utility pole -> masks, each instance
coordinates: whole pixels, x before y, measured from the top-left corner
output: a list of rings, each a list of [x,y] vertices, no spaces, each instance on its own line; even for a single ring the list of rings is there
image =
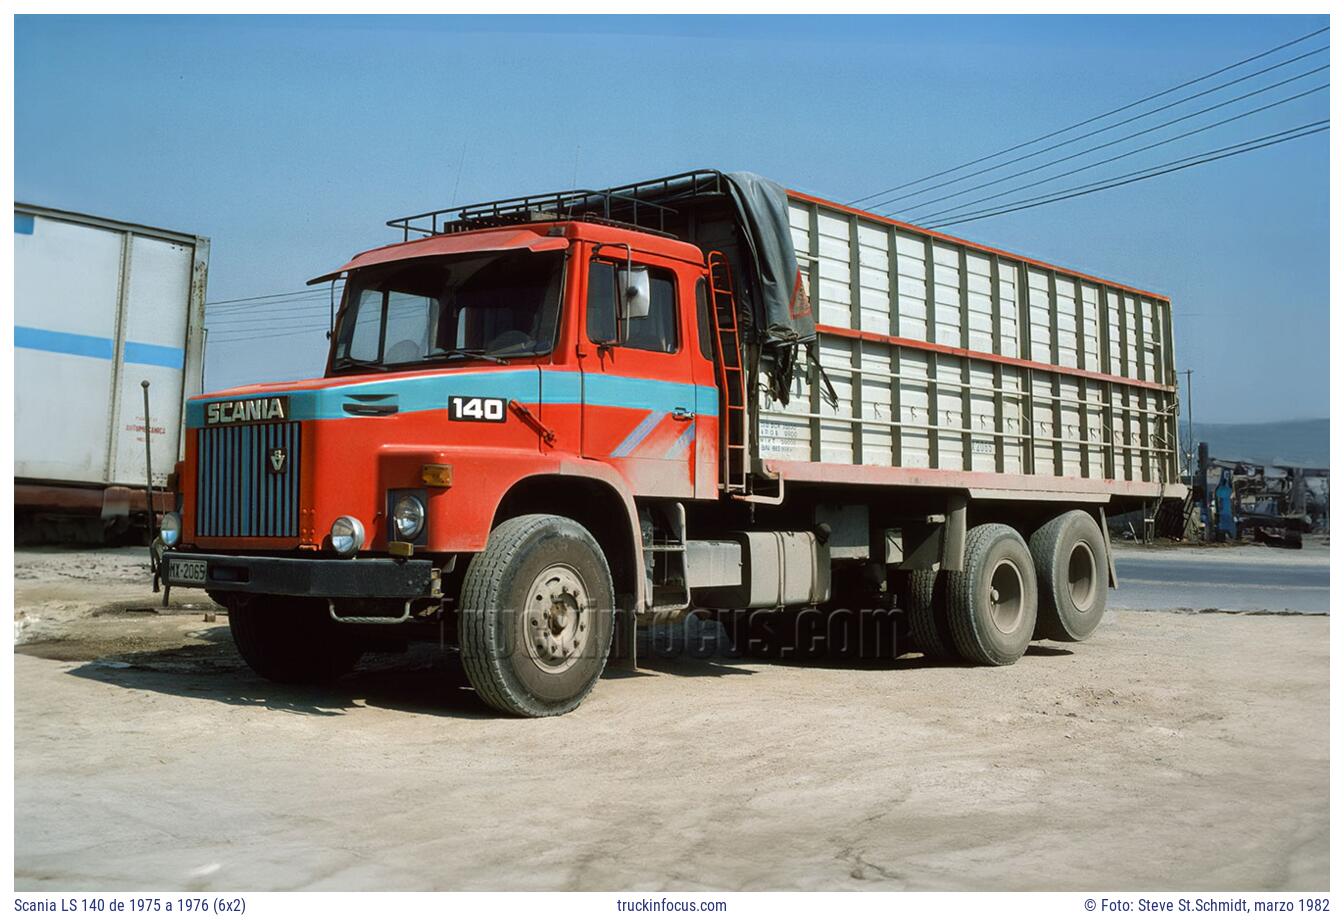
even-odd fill
[[[1192,369],[1187,368],[1184,372],[1187,379],[1187,397],[1186,401],[1187,411],[1187,446],[1186,450],[1188,470],[1193,484],[1195,471],[1195,455],[1193,429],[1192,373]]]

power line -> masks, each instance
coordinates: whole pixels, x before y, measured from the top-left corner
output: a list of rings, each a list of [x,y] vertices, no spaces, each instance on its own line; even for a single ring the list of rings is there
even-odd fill
[[[911,222],[917,223],[933,219],[970,206],[992,200],[1129,157],[1242,119],[1293,101],[1326,88],[1328,84],[1320,86],[1177,135],[1070,170],[971,201],[962,202],[939,211],[911,218]],[[918,205],[912,205],[910,210],[948,200],[997,183],[997,181],[984,184],[975,188],[929,200]],[[1046,163],[1036,169],[1054,164]]]
[[[1119,113],[1208,79],[1302,42],[1328,31],[1329,25],[1247,58],[1111,110],[1076,123],[947,169],[847,202],[852,205],[918,184],[986,161]]]
[[[1110,180],[1102,180],[1033,199],[1012,203],[1004,207],[981,212],[955,216],[932,225],[931,229],[979,220],[1066,200],[1133,183],[1261,149],[1329,130],[1327,125],[1251,146],[1237,145],[1240,149],[1216,155],[1194,155],[1200,157],[1192,162],[1175,161],[1125,176],[1114,177]]]
[[[282,322],[289,319],[315,319],[320,315],[326,322],[328,313],[327,304],[320,303],[291,308],[263,315],[228,316],[218,318],[207,317],[206,325],[212,328],[273,322]]]
[[[1329,63],[1280,81],[1126,136],[1012,175],[993,180],[952,194],[953,196],[988,186],[1071,158],[1127,140],[1263,93],[1327,69]],[[877,208],[1003,168],[1132,122],[1203,95],[1208,95],[1205,91],[1135,117],[1096,130],[1065,141],[975,172],[870,205],[870,210]],[[1237,80],[1216,88],[1222,89],[1242,80]],[[922,207],[927,201],[910,207]],[[1265,71],[1261,71],[1249,76],[1257,76]]]
[[[206,306],[215,306],[227,304],[234,304],[269,299],[277,297],[292,296],[303,294],[310,294],[315,293],[311,287],[296,291],[282,292],[234,299],[213,301],[207,301]]]
[[[1298,133],[1314,128],[1323,128],[1329,124],[1329,119],[1324,119],[1230,145],[1205,151],[1127,173],[1076,186],[1070,189],[1060,190],[1013,202],[1014,205],[1039,201],[1043,202],[1062,191],[1069,192],[1104,185],[1115,180],[1142,175],[1154,169],[1158,169],[1228,151],[1236,151],[1240,152],[1239,148],[1247,148],[1260,142],[1282,137],[1286,140],[1297,139],[1286,135],[1306,136]],[[980,212],[953,209],[946,214],[957,210],[962,214],[975,214]]]
[[[979,212],[967,212],[929,225],[933,227],[942,227],[1060,201],[1138,181],[1270,146],[1328,130],[1328,120],[1315,122],[1274,134],[1170,161],[1140,170],[1010,203],[1004,206]],[[1268,140],[1285,134],[1293,135],[1274,140]]]
[[[256,341],[266,339],[293,338],[311,333],[324,332],[327,327],[323,326],[309,327],[285,331],[258,333],[254,335],[238,336],[226,338],[211,336],[211,344],[226,344],[240,342]]]
[[[906,208],[887,212],[886,216],[922,208],[928,205],[973,192],[1068,161],[1095,151],[1104,149],[1235,103],[1326,69],[1329,65],[1323,66],[1240,96],[1135,132],[1017,172],[970,187],[959,192],[919,202]],[[1328,83],[1278,101],[1285,103],[1328,87]]]
[[[214,332],[223,336],[235,336],[235,334],[248,334],[258,332],[286,332],[293,329],[327,329],[327,321],[300,321],[300,317],[294,317],[294,322],[282,322],[282,324],[271,324],[253,329],[246,326],[234,326],[234,328],[219,328],[219,326],[206,326]]]
[[[326,302],[329,296],[327,291],[285,297],[275,297],[269,300],[252,303],[223,306],[214,306],[207,303],[207,312],[221,315],[239,313],[245,313],[287,303]]]

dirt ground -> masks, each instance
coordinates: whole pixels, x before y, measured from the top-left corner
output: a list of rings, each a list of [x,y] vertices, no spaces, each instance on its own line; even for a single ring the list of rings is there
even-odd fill
[[[494,716],[463,684],[460,671],[431,645],[404,656],[375,656],[333,688],[304,690],[266,684],[235,655],[225,619],[200,592],[177,591],[167,612],[148,591],[143,550],[78,551],[19,551],[16,561],[15,749],[15,884],[20,890],[517,889],[832,889],[1321,890],[1328,887],[1328,618],[1127,611],[1111,615],[1093,640],[1076,646],[1041,643],[1015,666],[1001,669],[926,666],[916,655],[888,663],[763,663],[709,654],[645,655],[639,672],[611,672],[575,714],[528,722]]]

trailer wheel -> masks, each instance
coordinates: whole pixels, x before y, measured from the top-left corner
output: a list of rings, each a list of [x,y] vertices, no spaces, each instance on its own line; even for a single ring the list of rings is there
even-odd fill
[[[917,649],[932,660],[947,661],[958,657],[948,618],[946,603],[946,575],[931,569],[912,570],[903,594],[912,639]]]
[[[1108,580],[1105,540],[1095,519],[1083,510],[1072,510],[1049,521],[1033,534],[1029,544],[1040,586],[1040,607],[1035,637],[1063,641],[1082,641],[1093,633],[1101,621],[1107,602]]]
[[[948,618],[956,648],[963,658],[974,663],[993,666],[1009,665],[1017,661],[1025,651],[1033,636],[1037,613],[1037,587],[1033,560],[1026,544],[1016,530],[1004,524],[983,524],[971,529],[967,535],[965,569],[947,573]]]
[[[308,598],[236,594],[230,596],[228,606],[229,628],[241,657],[260,676],[279,683],[327,683],[354,669],[363,651],[332,622],[324,602]]]
[[[604,669],[614,630],[614,591],[610,571],[603,552],[589,531],[573,520],[555,515],[532,514],[509,519],[494,529],[484,550],[474,557],[466,570],[459,607],[458,630],[462,664],[473,687],[485,703],[507,714],[532,717],[559,715],[574,710],[591,690]]]

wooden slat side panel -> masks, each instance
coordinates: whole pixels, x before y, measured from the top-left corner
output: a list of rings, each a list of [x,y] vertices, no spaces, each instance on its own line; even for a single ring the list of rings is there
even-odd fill
[[[870,218],[845,209],[800,199],[790,206],[791,231],[821,330],[817,352],[839,400],[831,407],[812,372],[800,372],[787,407],[762,396],[758,442],[761,459],[1055,477],[1084,481],[1170,482],[1175,473],[1170,307],[1165,301],[1140,292]]]

